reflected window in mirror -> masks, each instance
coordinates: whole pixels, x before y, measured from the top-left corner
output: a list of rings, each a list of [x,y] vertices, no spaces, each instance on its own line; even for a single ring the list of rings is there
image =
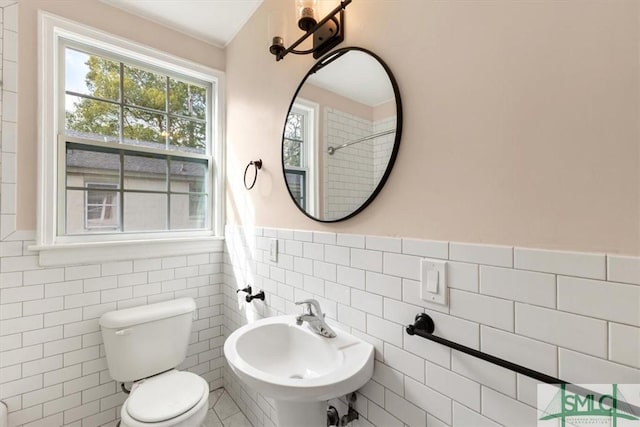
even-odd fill
[[[291,109],[287,117],[283,141],[283,159],[285,178],[288,182],[293,199],[301,209],[313,212],[317,209],[316,203],[317,197],[317,163],[316,148],[318,131],[317,126],[317,119],[318,105],[313,103],[300,99]]]

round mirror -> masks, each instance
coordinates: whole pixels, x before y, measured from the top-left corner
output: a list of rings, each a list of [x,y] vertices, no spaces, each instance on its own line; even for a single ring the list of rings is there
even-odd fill
[[[357,214],[370,204],[383,186],[391,170],[397,154],[402,130],[402,112],[400,96],[395,79],[386,64],[375,54],[362,48],[348,47],[331,52],[319,60],[310,70],[300,84],[292,100],[284,127],[282,147],[282,161],[284,177],[290,194],[297,206],[310,218],[323,222],[334,222],[347,219]]]

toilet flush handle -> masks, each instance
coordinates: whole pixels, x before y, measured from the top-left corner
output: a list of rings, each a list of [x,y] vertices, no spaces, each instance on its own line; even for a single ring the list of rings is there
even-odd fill
[[[121,336],[125,335],[129,335],[131,331],[131,329],[120,329],[122,330],[117,330],[115,333],[116,335]]]

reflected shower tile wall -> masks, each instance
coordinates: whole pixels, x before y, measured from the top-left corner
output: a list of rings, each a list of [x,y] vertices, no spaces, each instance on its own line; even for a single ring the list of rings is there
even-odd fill
[[[385,171],[394,146],[395,138],[395,134],[390,134],[375,138],[373,145],[373,155],[374,173],[373,182],[375,186],[378,183]],[[377,133],[396,128],[396,117],[391,117],[386,119],[380,120],[373,123],[373,133]]]
[[[369,197],[374,184],[373,146],[371,141],[364,141],[348,147],[343,148],[330,155],[324,149],[324,167],[327,172],[324,176],[325,203],[324,207],[325,215],[331,218],[342,217],[350,213]],[[336,109],[325,108],[324,132],[327,137],[328,146],[337,146],[370,135],[372,131],[372,122]]]
[[[319,300],[330,322],[371,343],[376,349],[376,363],[373,379],[358,391],[359,425],[384,427],[396,425],[448,425],[536,426],[536,381],[424,339],[407,335],[402,328],[418,313],[428,311],[433,317],[438,335],[539,370],[549,375],[577,383],[603,382],[640,383],[640,327],[628,314],[640,296],[639,257],[625,257],[623,267],[618,255],[592,254],[546,251],[546,255],[560,261],[546,265],[538,264],[535,272],[511,267],[496,267],[495,256],[505,253],[525,253],[526,249],[397,238],[328,233],[310,233],[281,229],[254,229],[226,226],[224,268],[224,331],[225,337],[249,319],[299,312],[293,301],[310,298]],[[422,254],[438,246],[437,257],[450,260],[451,289],[449,306],[436,306],[419,299],[418,282],[413,278]],[[224,366],[224,384],[255,427],[274,426],[274,411],[268,400],[238,381],[229,368]],[[578,259],[603,265],[610,258],[610,281],[591,281],[589,268],[581,272],[571,268]],[[239,299],[235,290],[247,284],[266,291],[266,301],[248,305]],[[272,264],[268,258],[269,240],[278,237],[280,248],[302,248]],[[574,284],[586,284],[583,294],[569,305],[556,290]],[[627,309],[615,315],[603,309],[608,303]],[[341,414],[346,412],[345,401],[331,400]],[[453,260],[461,257],[460,248],[466,249],[465,263]],[[330,270],[332,275],[322,274],[317,268]],[[540,322],[551,317],[555,322]]]

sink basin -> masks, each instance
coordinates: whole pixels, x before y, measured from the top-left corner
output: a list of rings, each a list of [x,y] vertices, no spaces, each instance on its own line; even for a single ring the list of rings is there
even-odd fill
[[[372,345],[338,328],[336,338],[326,338],[309,330],[305,324],[297,326],[295,315],[265,318],[239,328],[228,337],[224,346],[224,352],[230,366],[240,379],[252,389],[274,400],[280,426],[291,425],[302,426],[311,425],[326,426],[326,400],[347,394],[358,389],[368,382],[373,373],[374,349]],[[309,417],[313,411],[321,418],[314,421]],[[295,418],[299,411],[304,419]]]

